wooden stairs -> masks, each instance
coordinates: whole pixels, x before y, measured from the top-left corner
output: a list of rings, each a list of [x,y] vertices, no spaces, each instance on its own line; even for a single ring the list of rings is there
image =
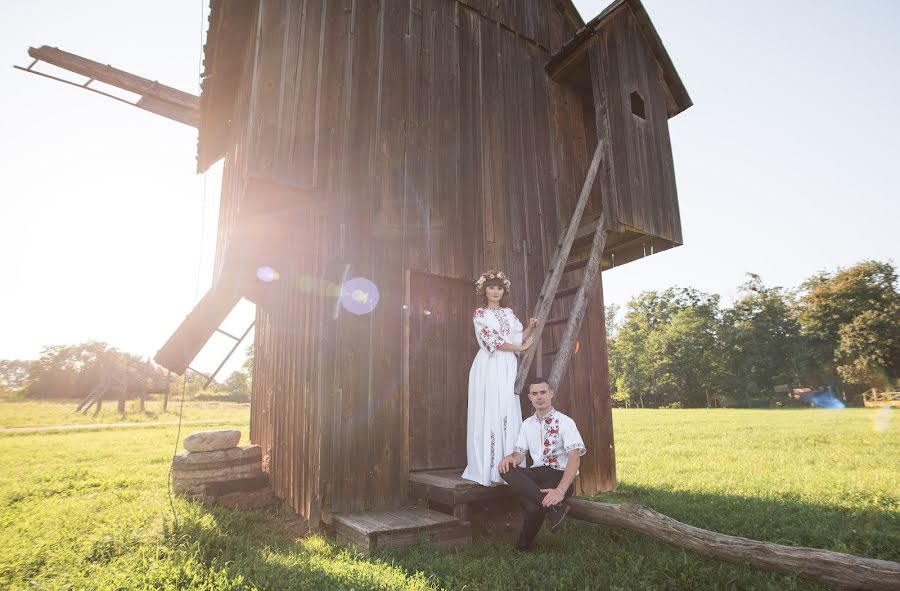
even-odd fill
[[[85,415],[91,407],[99,401],[101,401],[110,389],[112,385],[108,379],[103,379],[79,402],[75,412],[80,412]]]
[[[425,508],[415,507],[401,507],[396,509],[348,514],[335,514],[333,518],[336,537],[340,541],[354,545],[363,552],[379,551],[388,548],[402,548],[427,543],[434,547],[442,549],[458,549],[471,544],[471,524],[456,517]]]

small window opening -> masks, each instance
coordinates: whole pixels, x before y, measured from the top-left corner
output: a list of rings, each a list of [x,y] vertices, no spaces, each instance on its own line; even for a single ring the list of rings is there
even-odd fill
[[[633,114],[642,119],[646,120],[645,108],[645,104],[643,99],[640,94],[636,90],[630,94],[631,104],[631,110]]]

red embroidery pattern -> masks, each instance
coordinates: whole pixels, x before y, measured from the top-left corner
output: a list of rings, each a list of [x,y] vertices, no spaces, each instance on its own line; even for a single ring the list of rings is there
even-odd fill
[[[508,338],[510,333],[510,327],[508,319],[504,310],[500,309],[498,310],[493,310],[495,316],[500,324],[501,329],[500,332],[503,335]]]
[[[560,452],[560,439],[559,418],[555,416],[555,411],[551,411],[544,419],[542,423],[544,450],[543,448],[542,460],[543,464],[558,468],[558,456]]]
[[[509,324],[502,310],[492,310],[500,324],[501,331],[488,327],[484,327],[477,331],[479,337],[489,352],[493,353],[499,346],[505,343],[509,340]],[[482,308],[477,308],[473,314],[473,319],[484,319],[486,315],[486,309]]]

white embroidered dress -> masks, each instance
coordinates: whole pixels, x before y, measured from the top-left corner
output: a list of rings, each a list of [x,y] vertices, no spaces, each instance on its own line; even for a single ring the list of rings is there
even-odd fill
[[[467,466],[461,477],[487,486],[504,483],[498,470],[498,464],[503,457],[513,452],[522,421],[520,402],[514,391],[517,368],[517,359],[514,352],[497,350],[503,343],[522,344],[523,327],[510,308],[495,309],[478,308],[473,315],[476,336],[480,348],[470,369],[468,393],[467,434]]]

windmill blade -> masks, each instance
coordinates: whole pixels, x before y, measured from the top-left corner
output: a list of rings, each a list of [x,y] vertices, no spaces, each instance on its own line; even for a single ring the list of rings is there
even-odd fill
[[[14,66],[16,69],[42,76],[91,91],[196,128],[199,127],[199,97],[191,94],[92,60],[53,47],[43,46],[39,48],[29,48],[28,53],[34,60],[28,67]],[[87,77],[87,81],[80,84],[32,69],[40,62],[44,62],[68,71]],[[132,102],[90,86],[95,80],[140,96],[138,101]]]

